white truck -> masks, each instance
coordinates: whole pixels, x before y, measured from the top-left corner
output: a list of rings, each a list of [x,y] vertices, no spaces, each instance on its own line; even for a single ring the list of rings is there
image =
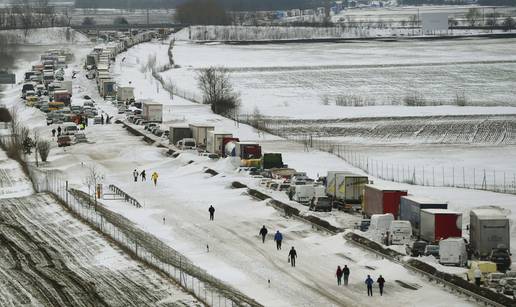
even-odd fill
[[[312,200],[314,197],[315,193],[315,189],[313,185],[293,185],[290,187],[291,189],[289,192],[289,198],[294,201],[298,202],[304,205],[308,205]]]
[[[410,221],[395,220],[391,222],[388,230],[389,238],[389,243],[392,245],[404,245],[409,243],[412,235],[412,227]]]
[[[207,138],[206,149],[208,152],[217,154],[222,157],[222,151],[224,150],[223,145],[223,139],[226,138],[232,138],[232,133],[213,131],[215,130],[208,130],[207,133]]]
[[[134,87],[124,86],[120,86],[118,87],[117,88],[117,101],[120,102],[126,103],[127,102],[134,100]]]
[[[158,103],[150,102],[143,102],[142,106],[143,110],[142,113],[143,117],[146,121],[153,122],[162,122],[163,118],[162,119],[163,113],[163,105]]]
[[[439,263],[443,265],[453,265],[461,267],[466,265],[468,260],[468,256],[465,242],[463,238],[448,238],[443,240],[439,241]]]
[[[195,139],[197,146],[205,147],[207,145],[208,131],[212,131],[214,130],[214,126],[201,124],[190,124],[189,126],[192,132],[192,137]]]

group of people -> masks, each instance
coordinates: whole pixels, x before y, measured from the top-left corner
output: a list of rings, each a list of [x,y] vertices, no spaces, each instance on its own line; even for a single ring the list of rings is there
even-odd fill
[[[372,287],[374,283],[374,280],[370,277],[372,276],[368,275],[365,281],[365,283],[367,287],[367,292],[368,296],[373,296]],[[378,283],[380,295],[383,296],[383,292],[385,281],[385,280],[382,275],[379,275],[379,277],[376,282]]]
[[[137,182],[139,177],[141,177],[141,182],[146,181],[146,172],[147,171],[143,170],[140,172],[139,173],[137,169],[134,169],[133,174],[134,182]],[[151,176],[151,179],[156,187],[157,184],[158,177],[158,173],[155,171],[154,171]]]
[[[337,282],[338,286],[342,284],[342,278],[344,278],[344,285],[347,286],[348,284],[350,273],[350,269],[346,266],[348,265],[344,265],[344,268],[340,268],[342,267],[339,265],[336,272]]]
[[[297,252],[294,247],[291,247],[291,250],[289,251],[288,258],[288,262],[292,265],[290,266],[295,267],[296,264]],[[276,243],[277,250],[281,250],[282,248],[283,235],[282,234],[279,230],[277,230],[274,236],[274,240]],[[265,240],[268,233],[268,231],[265,225],[263,225],[259,232],[259,234],[262,238],[262,243],[265,243]]]

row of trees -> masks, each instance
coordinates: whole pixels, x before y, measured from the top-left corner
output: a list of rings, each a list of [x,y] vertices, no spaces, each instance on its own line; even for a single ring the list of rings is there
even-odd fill
[[[23,0],[19,3],[8,7],[0,8],[0,29],[14,29],[21,28],[27,30],[33,28],[61,26],[69,26],[71,22],[72,16],[73,8],[67,8],[58,10],[55,6],[49,4],[49,0],[38,0],[34,2],[27,0]]]

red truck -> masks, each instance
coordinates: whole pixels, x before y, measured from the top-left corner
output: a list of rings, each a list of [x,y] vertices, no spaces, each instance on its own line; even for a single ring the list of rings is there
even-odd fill
[[[390,187],[383,186],[370,184],[366,184],[364,188],[363,208],[363,212],[369,217],[374,214],[382,214],[391,213],[396,219],[399,215],[400,198],[407,195],[407,190],[402,190]]]
[[[462,213],[443,209],[421,209],[420,234],[420,238],[428,242],[434,242],[451,237],[462,237]]]

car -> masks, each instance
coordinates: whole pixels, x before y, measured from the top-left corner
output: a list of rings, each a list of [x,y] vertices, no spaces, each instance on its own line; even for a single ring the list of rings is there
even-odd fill
[[[427,246],[427,242],[423,241],[416,241],[411,245],[413,246],[407,245],[406,251],[407,253],[408,254],[413,257],[418,257],[424,255],[426,244]]]
[[[76,133],[75,136],[75,142],[78,143],[86,143],[87,141],[87,139],[84,133]]]
[[[206,157],[210,159],[215,160],[220,158],[218,154],[213,153],[209,153],[205,152],[207,153],[202,153],[200,154],[201,156]]]
[[[161,137],[163,135],[164,131],[160,129],[157,129],[153,131],[153,134],[159,137]]]
[[[65,135],[62,135],[58,137],[57,142],[58,143],[58,147],[63,147],[72,145],[71,144],[71,138],[69,136]]]
[[[369,219],[362,219],[360,222],[360,223],[359,227],[360,231],[364,232],[368,230],[371,223],[371,220]]]
[[[62,134],[65,135],[75,135],[75,134],[78,130],[77,125],[73,124],[72,125],[68,125],[64,126]]]
[[[433,256],[437,259],[439,259],[439,245],[432,245],[428,244],[430,245],[426,245],[424,252],[424,255],[427,256]]]
[[[154,123],[150,122],[146,124],[145,123],[144,129],[150,131],[153,127],[157,126],[157,123]]]

